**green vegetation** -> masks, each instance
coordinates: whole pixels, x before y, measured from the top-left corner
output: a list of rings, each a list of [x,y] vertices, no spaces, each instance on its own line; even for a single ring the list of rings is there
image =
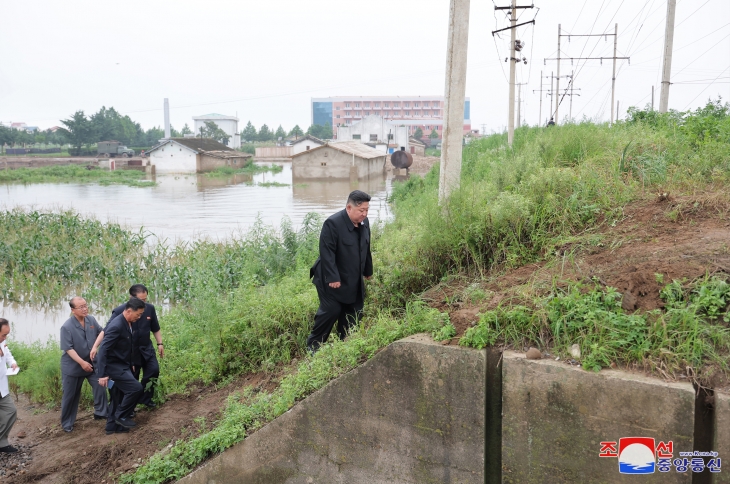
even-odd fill
[[[621,295],[615,289],[574,283],[566,289],[555,289],[546,297],[535,297],[529,307],[523,305],[509,306],[485,312],[476,327],[470,328],[459,344],[481,348],[498,344],[520,347],[533,345],[543,348],[550,348],[554,354],[569,358],[571,346],[577,343],[581,349],[581,363],[584,368],[597,371],[614,363],[624,365],[639,364],[655,370],[660,368],[675,377],[689,367],[699,369],[706,365],[730,374],[727,357],[730,352],[730,330],[722,324],[730,319],[725,309],[730,301],[730,283],[714,276],[690,284],[674,281],[662,290],[661,295],[666,305],[665,309],[630,314],[621,309]]]
[[[271,173],[279,173],[284,170],[282,165],[265,165],[257,164],[251,160],[249,160],[240,168],[228,166],[220,167],[210,172],[206,173],[206,176],[211,177],[225,177],[238,174],[251,175],[270,172]]]
[[[307,270],[316,257],[320,220],[311,217],[298,233],[285,223],[278,232],[259,223],[248,233],[223,244],[200,242],[171,247],[146,243],[151,234],[125,232],[117,226],[84,220],[72,214],[5,213],[0,221],[9,235],[0,248],[0,288],[14,288],[5,298],[54,302],[69,287],[94,283],[82,293],[89,300],[107,307],[121,299],[130,282],[145,281],[155,301],[168,297],[178,305],[161,319],[168,353],[162,364],[158,398],[183,390],[193,382],[224,383],[245,371],[274,370],[298,358],[272,393],[249,390],[231,397],[221,418],[211,430],[175,444],[169,453],[153,457],[131,475],[123,476],[124,482],[161,483],[180,477],[210,455],[222,451],[392,341],[423,330],[442,340],[455,335],[445,316],[418,301],[421,291],[457,275],[478,280],[498,269],[554,258],[554,249],[567,241],[588,240],[599,226],[616,222],[628,202],[668,189],[674,193],[700,189],[723,190],[730,178],[730,108],[714,104],[690,114],[635,111],[628,121],[610,127],[586,123],[516,130],[514,147],[507,147],[505,134],[474,141],[464,148],[462,187],[441,207],[437,201],[438,166],[423,178],[413,177],[395,187],[392,197],[394,221],[373,233],[374,277],[368,284],[366,315],[358,329],[345,342],[333,341],[311,358],[303,349],[317,301]],[[564,282],[545,292],[532,294],[518,305],[489,310],[461,342],[478,347],[490,344],[534,344],[562,355],[574,344],[582,346],[582,363],[593,370],[615,362],[657,365],[670,369],[712,367],[727,374],[728,331],[722,323],[730,295],[726,281],[715,277],[687,283],[673,281],[662,290],[665,310],[626,315],[618,306],[615,290]],[[54,386],[53,371],[34,371],[52,363],[45,353],[55,347],[19,348],[21,367],[40,376],[18,381],[18,386],[40,401],[54,401],[53,393],[38,386]],[[464,297],[484,301],[486,293],[471,285]]]
[[[137,187],[148,187],[157,185],[154,181],[147,180],[144,172],[136,170],[119,170],[111,171],[97,168],[88,169],[86,165],[65,165],[61,166],[54,166],[31,168],[23,168],[0,170],[0,183],[21,183],[25,184],[36,183],[97,183],[103,185],[119,184]]]

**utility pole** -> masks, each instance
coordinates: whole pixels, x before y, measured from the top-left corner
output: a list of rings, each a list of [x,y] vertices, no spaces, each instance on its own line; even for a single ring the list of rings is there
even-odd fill
[[[653,112],[654,108],[654,87],[652,84],[651,91],[651,109]]]
[[[619,101],[616,101],[616,122],[618,121],[619,105]]]
[[[612,109],[611,118],[612,123],[614,118],[613,107],[613,103],[615,95],[616,68],[617,41],[617,23],[615,24],[614,41],[613,66],[612,83],[611,105]],[[618,116],[618,112],[616,112],[616,116]]]
[[[543,77],[543,71],[541,71],[540,76],[540,98],[539,117],[539,121],[537,125],[538,126],[542,126],[542,114],[541,116],[542,108],[542,97]]]
[[[519,129],[521,125],[521,89],[522,83],[521,83],[516,84],[518,90],[517,112],[517,116],[516,127]]]
[[[482,135],[485,135],[486,133],[486,124],[482,124]]]
[[[547,60],[558,60],[558,75],[559,72],[561,60],[570,60],[572,65],[575,60],[598,60],[602,61],[612,59],[613,63],[612,88],[611,113],[611,123],[614,116],[613,105],[615,93],[616,69],[616,60],[628,60],[630,64],[630,57],[621,57],[617,56],[617,24],[615,24],[615,32],[612,34],[605,33],[601,34],[561,34],[559,25],[559,41],[558,45],[560,45],[560,37],[564,36],[571,37],[594,37],[592,36],[603,37],[614,36],[614,55],[611,57],[568,57],[562,58],[560,50],[558,50],[558,58],[545,58],[544,62],[546,66]],[[558,108],[562,98],[568,95],[567,91],[561,95],[558,86],[555,92],[557,95],[555,114],[557,119]],[[559,78],[557,82],[559,84]]]
[[[498,32],[509,29],[510,31],[510,56],[508,60],[510,63],[510,74],[508,124],[508,143],[511,147],[514,137],[514,122],[515,84],[515,66],[517,62],[526,62],[526,58],[518,59],[515,54],[522,50],[523,45],[520,41],[516,39],[516,27],[536,22],[533,20],[516,25],[517,18],[516,11],[519,9],[534,8],[534,5],[526,6],[516,6],[516,0],[511,0],[510,7],[497,7],[495,4],[495,10],[511,10],[510,22],[511,26],[491,32],[493,36]]]
[[[551,78],[551,90],[552,88],[552,72],[550,76],[543,76],[543,71],[541,71],[540,80],[540,89],[531,91],[534,93],[539,91],[540,95],[540,102],[539,115],[538,126],[544,126],[544,121],[542,118],[542,107],[543,91],[544,83],[543,79],[547,78]],[[549,105],[552,106],[552,101]]]
[[[440,203],[445,202],[453,191],[459,188],[461,169],[467,61],[470,0],[450,0],[449,23],[447,46],[444,117],[442,141],[442,149],[440,165],[439,198]]]
[[[667,0],[667,12],[665,34],[664,56],[659,112],[666,113],[668,109],[669,90],[670,86],[671,68],[673,45],[674,28],[675,20],[676,0]]]
[[[555,123],[558,124],[559,122],[559,118],[558,113],[560,101],[559,90],[560,66],[560,61],[561,53],[560,49],[561,31],[561,23],[558,26],[558,39],[557,62],[557,72],[556,89],[554,92],[558,93],[558,96],[556,96],[555,115]]]
[[[569,116],[569,120],[572,124],[572,101],[574,93],[573,94],[574,86],[573,78],[574,76],[574,70],[571,70],[570,83],[570,101]]]

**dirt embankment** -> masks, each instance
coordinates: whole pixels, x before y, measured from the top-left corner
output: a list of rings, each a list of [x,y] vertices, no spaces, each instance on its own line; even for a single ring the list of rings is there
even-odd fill
[[[542,262],[499,272],[493,277],[476,285],[487,297],[478,302],[471,302],[467,296],[474,287],[473,281],[459,280],[434,287],[425,294],[433,306],[449,312],[458,334],[449,344],[456,344],[467,329],[476,324],[482,311],[513,302],[520,303],[524,293],[539,293],[541,288],[548,290],[554,283],[565,285],[570,281],[598,280],[600,284],[617,288],[624,296],[624,310],[650,310],[664,307],[659,294],[662,287],[673,280],[692,280],[708,274],[719,273],[730,275],[730,204],[726,195],[718,192],[692,197],[657,197],[630,205],[624,209],[623,217],[612,226],[605,223],[594,232],[598,241],[592,244],[587,241],[566,244],[552,249],[556,257],[550,263]]]
[[[154,411],[138,410],[135,420],[139,425],[128,433],[105,435],[105,420],[94,420],[92,411],[79,412],[73,432],[65,433],[60,427],[60,408],[49,410],[30,404],[22,394],[16,403],[19,418],[10,435],[11,444],[22,446],[23,454],[15,454],[9,458],[14,460],[6,467],[6,476],[0,478],[5,483],[26,483],[35,482],[59,484],[94,484],[115,482],[113,477],[136,468],[150,456],[171,446],[175,441],[197,435],[202,431],[211,428],[225,406],[227,396],[248,386],[267,391],[273,390],[281,376],[280,372],[244,376],[223,388],[209,387],[192,387],[187,395],[175,395],[165,404]]]

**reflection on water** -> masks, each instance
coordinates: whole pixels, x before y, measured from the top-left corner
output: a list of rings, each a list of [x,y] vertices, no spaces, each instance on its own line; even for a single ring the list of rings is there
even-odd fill
[[[188,240],[200,237],[223,239],[238,231],[245,231],[260,217],[265,224],[278,226],[286,215],[290,218],[295,227],[299,226],[308,212],[316,212],[326,216],[344,208],[347,196],[354,189],[363,190],[372,196],[369,215],[372,224],[387,220],[391,215],[386,199],[391,187],[391,178],[378,176],[352,183],[348,180],[326,180],[292,179],[291,163],[284,162],[280,173],[268,173],[222,177],[209,177],[205,175],[161,175],[156,177],[157,186],[144,188],[71,183],[14,185],[0,185],[0,209],[19,207],[43,210],[70,209],[105,222],[110,221],[119,223],[133,230],[143,227],[159,237],[171,240]],[[38,310],[16,305],[3,306],[0,301],[0,314],[13,323],[12,339],[25,342],[44,341],[50,336],[57,339],[60,326],[71,315],[66,302],[59,302],[58,307],[48,310]],[[99,314],[91,313],[103,324],[107,321]],[[274,183],[282,186],[261,186],[267,183]]]
[[[93,216],[102,221],[117,222],[135,231],[142,227],[158,236],[172,240],[188,240],[199,237],[225,239],[234,232],[245,230],[253,224],[259,215],[265,224],[278,226],[284,216],[288,216],[297,228],[309,211],[328,215],[342,208],[350,191],[360,189],[372,195],[370,216],[371,222],[388,219],[390,212],[385,201],[390,188],[390,180],[382,176],[351,183],[347,180],[328,181],[320,180],[292,180],[291,163],[284,162],[282,172],[222,177],[209,177],[205,175],[161,175],[156,177],[157,186],[144,188],[123,186],[110,186],[67,184],[0,185],[0,208],[7,209],[18,206],[45,210],[56,209],[71,209],[88,216]],[[272,182],[282,186],[261,186]]]

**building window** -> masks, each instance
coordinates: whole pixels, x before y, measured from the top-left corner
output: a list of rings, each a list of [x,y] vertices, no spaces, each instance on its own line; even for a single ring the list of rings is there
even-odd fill
[[[355,111],[355,116],[360,116],[360,111]]]
[[[427,108],[429,107],[429,103],[428,102],[424,102],[423,105],[423,107]]]
[[[345,106],[346,108],[350,108],[350,103],[346,103]]]
[[[410,103],[409,102],[405,102],[404,105],[405,108],[409,108],[410,107]]]
[[[393,105],[394,108],[398,108],[399,106],[399,102],[394,102]]]
[[[366,116],[367,116],[371,113],[369,111],[365,111],[364,114]]]
[[[410,111],[405,111],[405,116],[410,116]]]
[[[341,109],[338,105],[337,107],[336,105],[335,110],[340,110]]]
[[[381,103],[378,102],[374,103],[374,107],[377,108],[381,107],[380,106],[380,104]]]
[[[387,102],[385,102],[384,105],[385,108],[389,108],[389,103]]]
[[[346,111],[346,116],[350,116],[351,115],[350,111]]]
[[[305,148],[307,149],[305,149],[306,151],[310,150],[310,146],[306,146]]]
[[[370,107],[370,103],[369,102],[365,102],[363,107],[365,108],[369,108]]]
[[[360,108],[360,103],[355,103],[355,108]]]
[[[377,141],[377,134],[370,134],[370,141],[373,142]]]
[[[352,136],[353,140],[359,140],[361,139],[361,135],[359,134],[353,134]]]
[[[336,118],[339,119],[340,117],[339,113],[338,115],[337,113]]]
[[[414,105],[415,108],[418,108],[419,107],[419,103],[417,102],[415,102]]]

